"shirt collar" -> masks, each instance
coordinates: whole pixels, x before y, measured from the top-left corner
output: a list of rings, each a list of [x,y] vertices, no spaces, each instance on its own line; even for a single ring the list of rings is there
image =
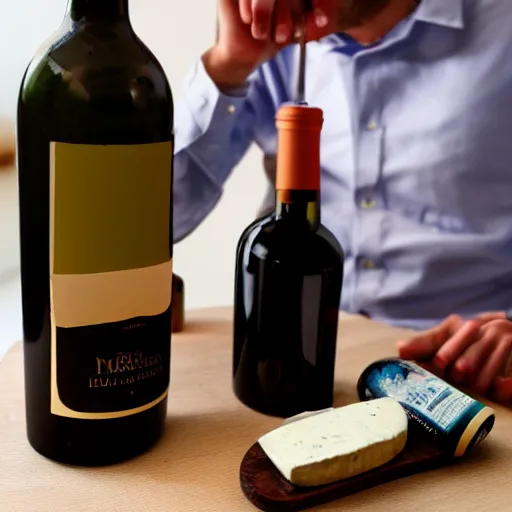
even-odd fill
[[[420,4],[413,15],[413,19],[442,26],[458,29],[464,28],[463,4],[465,0],[422,0]]]
[[[407,18],[403,20],[389,33],[385,36],[385,40],[389,36],[404,24],[418,21],[435,24],[449,28],[460,29],[464,28],[464,18],[463,14],[464,0],[421,0],[420,4],[414,12]],[[339,49],[347,46],[347,41],[338,34],[332,34],[318,41],[326,50]]]

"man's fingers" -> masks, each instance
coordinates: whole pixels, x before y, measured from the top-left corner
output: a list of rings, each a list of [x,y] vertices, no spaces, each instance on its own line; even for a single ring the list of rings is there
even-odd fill
[[[467,350],[457,361],[456,366],[460,369],[464,368],[465,372],[469,376],[469,380],[475,382],[481,370],[494,350],[498,341],[504,336],[502,335],[508,333],[502,329],[509,329],[508,322],[504,320],[494,320],[483,325],[480,329],[480,335],[481,339],[470,347]]]
[[[278,1],[275,6],[274,21],[274,39],[276,44],[281,45],[290,41],[293,35],[293,21],[291,11],[286,3]]]
[[[336,18],[333,14],[337,11],[339,6],[338,1],[340,0],[313,0],[311,2],[313,9],[307,16],[306,31],[306,40],[316,40],[326,36],[336,30]]]
[[[448,336],[448,331],[440,326],[436,327],[436,328],[429,330],[410,339],[398,342],[397,346],[400,358],[412,360],[427,360],[433,358],[436,353],[446,340]]]
[[[512,405],[512,377],[497,377],[494,383],[494,398],[497,402],[508,406]]]
[[[433,358],[442,345],[456,333],[463,324],[462,318],[456,315],[451,315],[440,324],[435,327],[424,332],[408,340],[398,342],[397,347],[401,358],[406,359],[428,360]]]
[[[434,362],[439,368],[443,369],[452,364],[476,341],[479,335],[480,323],[474,320],[469,320],[463,324],[461,328],[445,343],[441,346],[436,355]],[[464,374],[466,369],[457,365],[456,370]]]
[[[304,0],[239,0],[240,17],[245,24],[251,25],[251,33],[254,38],[260,40],[274,39],[276,43],[280,45],[291,41],[295,34],[294,22],[303,10]],[[328,13],[337,12],[337,0],[311,0],[313,9],[306,14],[306,40],[316,40],[327,35],[335,30],[335,16],[329,17]]]
[[[489,322],[493,320],[498,320],[500,319],[505,320],[506,318],[506,313],[503,311],[491,311],[493,312],[488,312],[480,314],[477,318],[483,323],[485,323]]]
[[[252,24],[251,28],[253,37],[256,39],[264,40],[268,38],[271,28],[274,14],[275,0],[252,0]]]
[[[474,387],[477,392],[483,395],[487,394],[497,376],[502,375],[508,362],[510,354],[512,350],[512,335],[505,335],[499,339],[495,349],[485,363],[476,380]]]
[[[239,0],[239,4],[240,16],[243,22],[248,25],[252,24],[253,19],[252,16],[252,0]]]

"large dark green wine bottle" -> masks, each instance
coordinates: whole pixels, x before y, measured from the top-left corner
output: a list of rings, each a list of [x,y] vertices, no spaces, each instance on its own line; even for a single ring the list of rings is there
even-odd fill
[[[130,458],[152,447],[164,430],[170,374],[172,229],[173,100],[170,88],[161,65],[136,35],[129,21],[128,0],[70,0],[62,27],[32,60],[24,77],[19,98],[17,136],[19,191],[27,435],[33,448],[50,459],[77,465],[105,465]]]

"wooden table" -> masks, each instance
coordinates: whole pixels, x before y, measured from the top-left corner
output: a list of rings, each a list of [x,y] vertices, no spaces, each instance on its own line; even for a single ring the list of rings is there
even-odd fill
[[[100,469],[66,467],[44,459],[29,447],[25,435],[23,389],[22,347],[19,343],[6,355],[0,366],[0,511],[5,512],[129,512],[138,511],[167,512],[246,512],[255,510],[242,495],[239,485],[239,464],[246,451],[262,434],[279,425],[280,421],[251,412],[235,400],[231,390],[231,309],[212,309],[187,313],[186,331],[173,337],[172,360],[172,385],[166,436],[151,452],[124,464]],[[389,483],[314,510],[320,511],[447,512],[452,510],[470,512],[509,512],[512,508],[512,412],[497,406],[497,423],[489,438],[468,460],[454,466]],[[358,317],[341,316],[337,368],[337,405],[355,402],[355,380],[367,364],[380,357],[395,355],[394,342],[408,333]]]

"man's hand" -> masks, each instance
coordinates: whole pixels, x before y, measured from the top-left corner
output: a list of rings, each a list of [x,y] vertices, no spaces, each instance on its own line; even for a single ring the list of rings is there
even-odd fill
[[[512,377],[509,377],[509,363],[512,353],[512,323],[506,320],[504,313],[497,313],[485,313],[471,320],[465,320],[455,315],[449,317],[439,325],[408,340],[398,342],[399,357],[406,359],[412,359],[420,361],[428,361],[446,377],[456,383],[466,385],[481,395],[491,394],[496,401],[512,404]]]
[[[212,79],[221,90],[226,90],[240,87],[255,68],[272,57],[282,48],[295,41],[295,33],[300,26],[299,21],[303,12],[304,0],[218,0],[218,39],[215,45],[203,55],[203,62],[208,73]],[[312,0],[314,10],[306,15],[306,28],[307,40],[315,40],[325,36],[335,29],[335,12],[336,0]],[[330,22],[326,12],[331,12],[333,21]]]

